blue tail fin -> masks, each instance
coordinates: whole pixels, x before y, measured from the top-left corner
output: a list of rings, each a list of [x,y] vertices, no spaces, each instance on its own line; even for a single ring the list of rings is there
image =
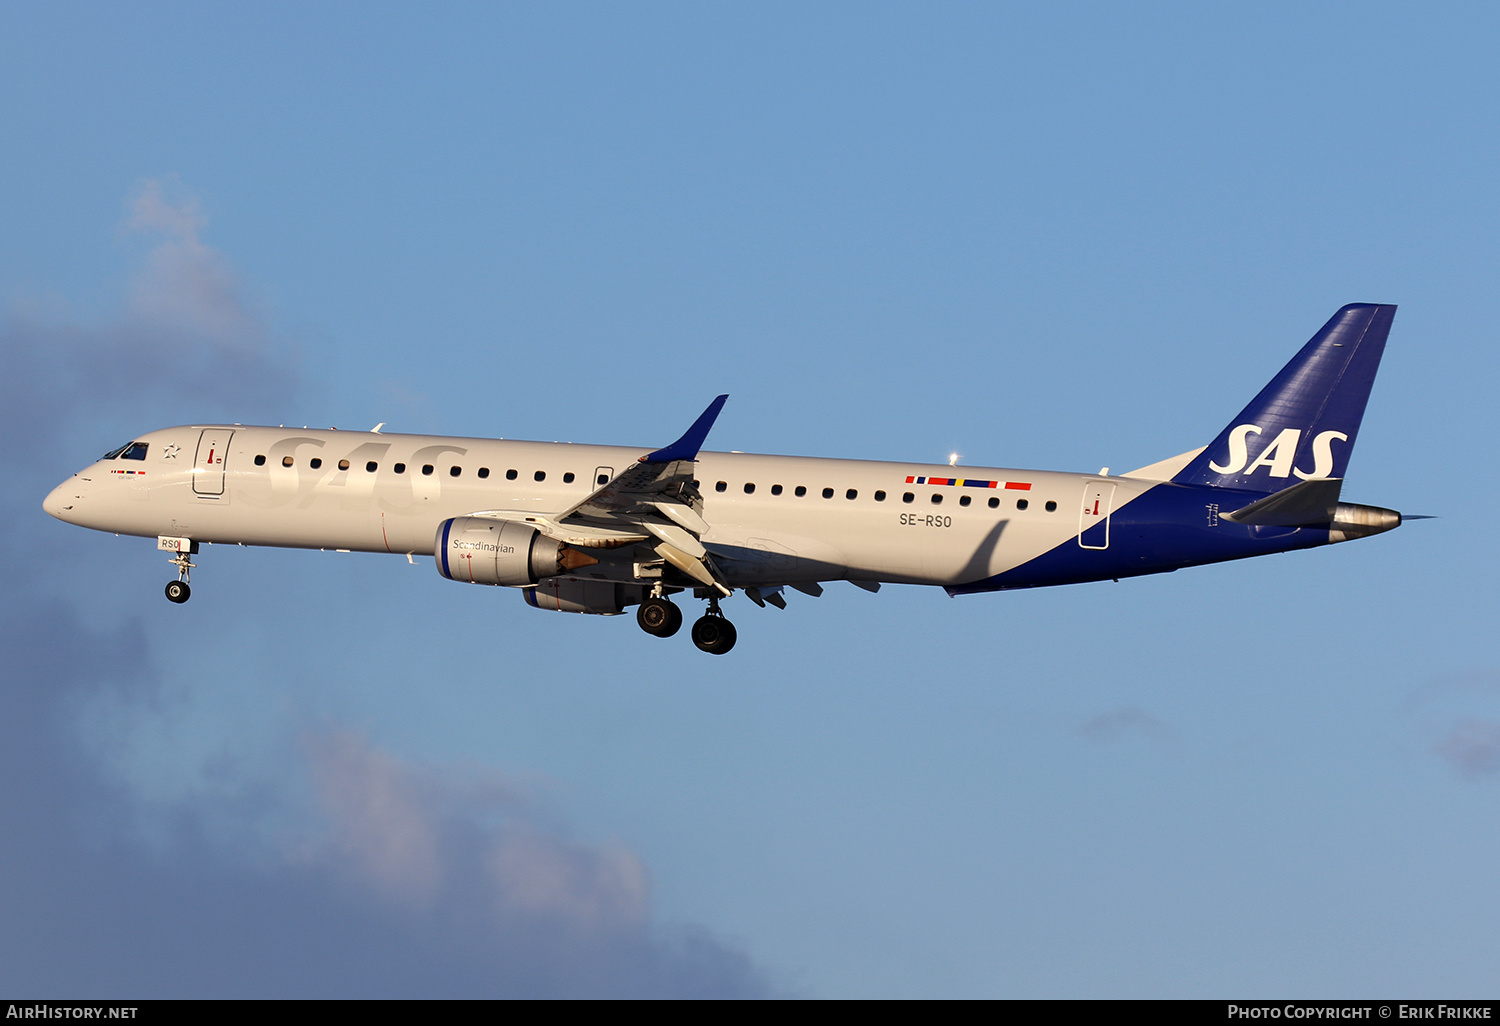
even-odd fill
[[[1341,308],[1207,448],[1172,479],[1176,482],[1272,493],[1307,479],[1343,478],[1396,309],[1394,305],[1352,304]]]

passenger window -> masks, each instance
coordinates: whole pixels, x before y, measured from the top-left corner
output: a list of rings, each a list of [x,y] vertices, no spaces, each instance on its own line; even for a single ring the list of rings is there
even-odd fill
[[[394,472],[399,475],[404,474],[406,470],[406,464],[398,462],[393,467]]]
[[[989,508],[996,509],[999,507],[1000,501],[998,497],[991,497],[988,501]]]
[[[1045,508],[1047,512],[1055,512],[1057,507],[1057,503],[1049,499],[1045,504]]]
[[[914,500],[914,493],[907,492],[903,494],[902,499],[903,503],[912,503]]]
[[[148,443],[138,442],[134,442],[125,449],[121,456],[124,459],[139,460],[143,461],[146,457],[148,447]]]
[[[784,488],[779,484],[773,484],[771,487],[771,494],[774,496],[778,496],[782,494]]]
[[[574,482],[576,476],[571,472],[566,472],[563,477],[564,484],[570,484]]]
[[[366,471],[370,473],[376,472],[378,468],[378,463],[374,461],[371,461],[366,463]]]
[[[312,469],[320,469],[322,464],[321,458],[314,458],[310,459],[309,464]]]
[[[851,488],[846,491],[846,500],[855,500],[858,494],[857,490]]]
[[[462,472],[461,467],[457,466],[452,466],[450,469],[450,476],[456,478],[460,476]]]
[[[795,489],[794,493],[796,497],[802,497],[806,495],[807,490],[805,486],[798,485]]]
[[[505,476],[507,480],[516,480],[518,476],[518,471],[514,469],[508,469]]]
[[[293,456],[289,455],[283,458],[283,466],[288,467],[292,467],[294,464],[294,460]]]
[[[266,456],[262,454],[255,456],[254,462],[256,466],[263,466],[266,462]]]
[[[429,476],[433,474],[434,470],[434,466],[430,464],[427,464],[422,466],[422,474],[425,476]]]
[[[534,474],[534,480],[538,482],[544,481],[546,477],[546,472],[538,470]]]
[[[962,495],[959,500],[960,506],[965,507],[969,506],[971,502],[971,496],[967,495]]]
[[[481,479],[487,479],[490,472],[489,468],[482,467],[477,471],[477,476]]]
[[[608,483],[608,475],[602,473],[597,476],[596,483],[601,486]],[[695,480],[694,484],[696,487],[697,483]]]
[[[744,486],[744,492],[747,494],[753,494],[756,487],[754,483],[749,483],[747,482]]]
[[[825,487],[822,491],[822,498],[829,499],[833,497],[834,491],[831,487]]]
[[[877,490],[874,494],[875,501],[882,502],[886,500],[886,493],[882,490]]]
[[[727,482],[723,481],[718,481],[715,486],[715,490],[720,493],[727,491]]]
[[[338,469],[341,471],[347,471],[350,467],[350,461],[347,459],[341,459],[338,464]]]
[[[1027,510],[1029,504],[1028,499],[1017,499],[1016,508],[1021,511]],[[998,503],[998,500],[991,500],[997,503]]]
[[[943,497],[942,493],[935,493],[932,494],[931,499],[932,504],[939,505],[943,502]]]

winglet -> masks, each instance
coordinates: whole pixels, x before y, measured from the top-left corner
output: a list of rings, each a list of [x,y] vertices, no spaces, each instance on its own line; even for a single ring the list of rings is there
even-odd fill
[[[717,397],[683,435],[670,445],[640,458],[640,462],[656,464],[695,459],[699,451],[728,397],[725,393]]]

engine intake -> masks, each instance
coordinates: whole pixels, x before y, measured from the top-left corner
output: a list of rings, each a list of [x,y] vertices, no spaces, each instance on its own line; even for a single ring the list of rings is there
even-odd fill
[[[436,535],[434,552],[438,570],[445,578],[468,583],[522,587],[532,585],[543,579],[596,563],[596,559],[563,543],[546,537],[534,528],[520,523],[477,517],[460,517],[441,522]]]

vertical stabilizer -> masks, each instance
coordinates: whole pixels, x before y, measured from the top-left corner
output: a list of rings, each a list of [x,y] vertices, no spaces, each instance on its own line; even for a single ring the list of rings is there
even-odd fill
[[[1311,479],[1343,478],[1396,309],[1395,305],[1353,304],[1341,308],[1281,371],[1202,453],[1173,478],[1175,482],[1271,493]]]

